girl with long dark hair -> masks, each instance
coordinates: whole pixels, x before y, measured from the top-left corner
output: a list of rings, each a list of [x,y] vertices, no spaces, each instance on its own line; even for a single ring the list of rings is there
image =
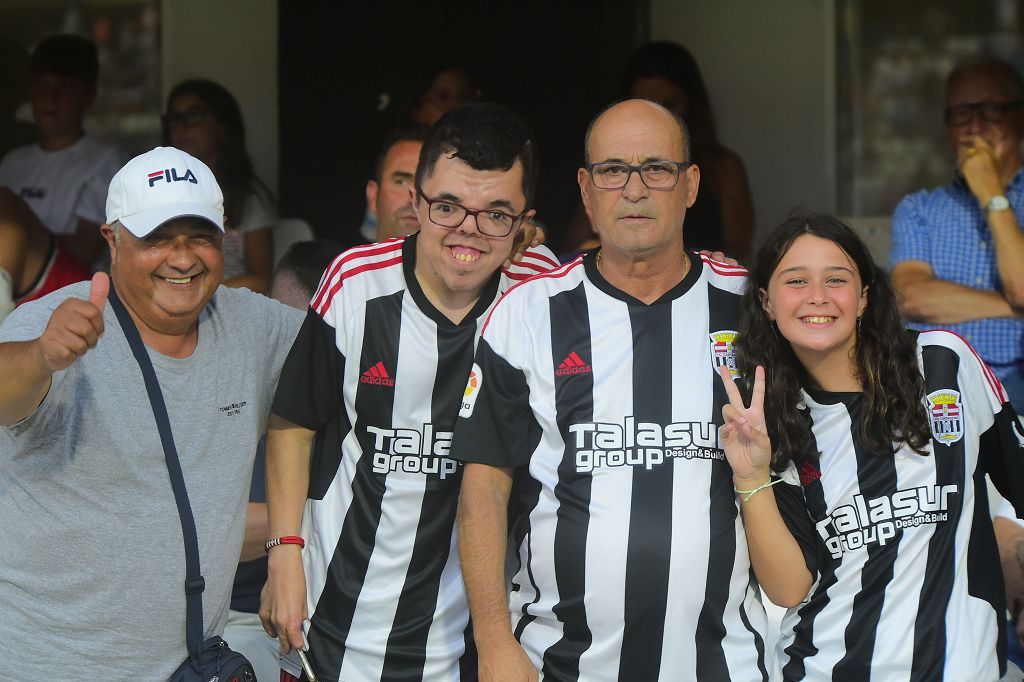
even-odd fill
[[[252,161],[246,149],[244,125],[239,105],[233,96],[220,84],[204,79],[194,79],[181,82],[172,89],[168,97],[167,113],[163,117],[164,143],[183,150],[207,164],[214,173],[223,192],[226,228],[224,241],[225,285],[242,286],[264,294],[268,289],[273,268],[273,243],[272,230],[276,217],[276,206],[271,192],[255,173]]]
[[[984,476],[986,472],[1019,510],[1024,508],[1024,434],[998,380],[963,339],[946,331],[913,332],[903,329],[893,291],[862,241],[845,224],[830,216],[809,214],[791,217],[768,237],[756,256],[743,300],[735,367],[749,396],[749,408],[727,368],[722,374],[731,403],[723,409],[722,443],[732,470],[754,570],[764,593],[789,610],[783,620],[779,659],[784,680],[996,680],[1007,671],[1001,634],[1005,603],[999,556],[990,518]]]

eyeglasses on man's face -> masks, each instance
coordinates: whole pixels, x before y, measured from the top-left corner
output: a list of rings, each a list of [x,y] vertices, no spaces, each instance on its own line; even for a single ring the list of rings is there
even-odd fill
[[[693,163],[662,160],[656,160],[634,165],[616,161],[609,161],[590,164],[586,166],[596,187],[602,189],[621,189],[627,185],[632,174],[637,172],[646,187],[653,190],[671,190],[677,185],[681,171]]]
[[[486,236],[499,238],[508,236],[525,215],[525,211],[517,215],[512,215],[496,209],[484,209],[474,210],[448,200],[431,198],[419,193],[428,206],[428,216],[431,222],[439,226],[452,229],[460,227],[469,216],[474,217],[479,232]]]
[[[1009,102],[986,101],[962,104],[949,107],[944,111],[944,121],[947,126],[962,126],[968,124],[977,112],[984,121],[993,123],[1001,121],[1009,111],[1024,105],[1024,101],[1017,100]]]
[[[209,112],[209,109],[200,105],[195,105],[182,112],[170,111],[163,115],[162,120],[164,125],[169,129],[180,127],[189,128],[202,123]]]

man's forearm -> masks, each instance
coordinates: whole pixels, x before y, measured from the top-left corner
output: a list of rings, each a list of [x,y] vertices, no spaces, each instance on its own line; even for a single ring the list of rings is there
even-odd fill
[[[460,557],[474,628],[474,634],[479,650],[512,637],[504,570],[507,547],[507,508],[511,484],[510,472],[482,464],[465,464],[457,519]]]
[[[272,414],[268,422],[266,457],[266,487],[270,538],[299,534],[309,483],[310,450],[315,432],[298,426]]]
[[[49,388],[52,374],[44,360],[35,341],[11,342],[0,344],[0,390],[0,425],[10,425],[30,415],[40,405]]]
[[[1006,298],[997,292],[974,289],[945,280],[935,279],[913,282],[899,288],[902,298],[902,308],[907,317],[915,321],[936,324],[950,324],[985,318],[1014,317],[1018,315]]]
[[[1004,211],[989,211],[987,218],[990,231],[993,236],[993,246],[1001,285],[1007,299],[1013,307],[1019,309],[1024,308],[1024,235],[1014,213],[1009,209]]]

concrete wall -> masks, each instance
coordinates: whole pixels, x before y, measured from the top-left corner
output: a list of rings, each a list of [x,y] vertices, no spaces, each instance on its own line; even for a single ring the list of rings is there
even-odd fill
[[[734,0],[711,2],[692,0],[651,0],[651,38],[673,40],[688,46],[699,62],[709,90],[721,140],[744,159],[752,187],[759,237],[778,223],[794,205],[801,204],[828,211],[835,211],[835,95],[834,0]]]
[[[164,95],[178,82],[186,78],[205,77],[221,83],[238,99],[246,123],[247,145],[259,175],[276,193],[278,176],[278,16],[276,0],[165,0],[162,4],[162,79]]]

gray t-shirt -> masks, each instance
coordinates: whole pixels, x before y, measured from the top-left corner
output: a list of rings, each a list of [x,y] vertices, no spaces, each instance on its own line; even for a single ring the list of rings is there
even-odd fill
[[[0,637],[5,678],[62,680],[111,679],[165,680],[185,658],[184,552],[180,524],[153,415],[140,371],[109,304],[104,312],[105,332],[96,347],[65,370],[55,374],[50,392],[33,415],[0,431]],[[198,344],[190,358],[175,359],[150,351],[168,410],[196,524],[206,589],[203,598],[205,636],[223,632],[243,534],[253,455],[265,426],[280,369],[302,320],[302,313],[251,292],[220,287],[200,318]],[[0,329],[0,342],[35,339],[42,333],[53,309],[67,297],[88,298],[88,282],[65,288],[16,310]]]

